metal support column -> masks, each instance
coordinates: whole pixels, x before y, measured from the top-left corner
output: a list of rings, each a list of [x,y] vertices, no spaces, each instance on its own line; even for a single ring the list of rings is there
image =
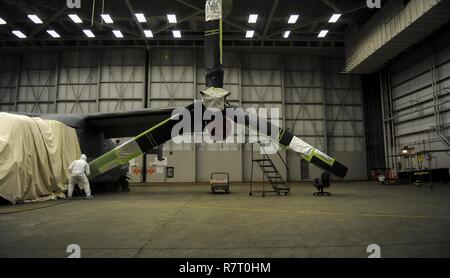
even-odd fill
[[[96,106],[97,112],[100,112],[100,104],[101,88],[101,84],[102,66],[102,57],[103,53],[101,49],[99,49],[97,55],[97,64],[98,62],[97,69],[97,89]],[[88,79],[89,81],[89,78]]]
[[[60,70],[61,52],[59,51],[57,51],[56,56],[56,61],[55,78],[55,82],[54,84],[55,90],[53,102],[53,113],[57,113],[57,104],[59,89],[59,80]]]
[[[238,93],[239,107],[242,107],[242,68],[243,56],[241,51],[239,51],[237,55],[238,55]],[[240,145],[241,166],[241,170],[242,180],[244,182],[245,178],[244,149],[246,144],[244,139],[244,143]],[[245,140],[245,133],[243,135]],[[253,160],[253,156],[251,159]],[[245,128],[244,131],[245,132]]]
[[[322,104],[323,112],[323,128],[324,152],[328,153],[329,151],[328,137],[327,118],[326,96],[325,81],[325,61],[323,57],[321,57],[320,66],[320,74],[321,90],[323,101],[322,99],[323,106]]]
[[[145,73],[144,78],[144,101],[143,99],[144,104],[144,108],[148,108],[149,90],[150,92],[149,76],[150,72],[149,67],[150,69],[150,49],[146,47],[145,52],[145,62],[144,69]],[[146,153],[143,154],[142,171],[142,182],[145,183],[147,182],[147,157]]]
[[[285,106],[285,87],[284,70],[284,66],[285,58],[283,54],[282,53],[279,57],[280,63],[280,72],[281,86],[281,90],[282,110],[282,115],[281,113],[282,119],[282,128],[286,128],[286,119]],[[285,164],[286,181],[290,181],[289,176],[289,170],[287,166]],[[286,151],[284,151],[286,161],[287,161],[287,157],[288,155]]]
[[[193,65],[193,98],[194,102],[196,100],[197,88],[197,50],[195,47],[193,50],[193,60],[194,58]],[[193,159],[194,161],[194,165],[193,169],[194,173],[194,182],[197,182],[197,144],[195,143],[196,139],[195,137],[197,136],[194,131],[192,139],[193,140],[192,144],[194,157]]]

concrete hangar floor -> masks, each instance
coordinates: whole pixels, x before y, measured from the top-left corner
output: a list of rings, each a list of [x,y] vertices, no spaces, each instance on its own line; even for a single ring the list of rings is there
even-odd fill
[[[207,184],[149,184],[132,186],[129,193],[101,194],[92,202],[80,197],[70,201],[62,200],[12,206],[0,206],[0,257],[68,257],[67,246],[74,243],[80,245],[82,257],[335,257],[367,257],[371,255],[366,248],[372,244],[378,244],[382,257],[450,257],[450,186],[437,184],[433,189],[411,185],[383,185],[373,182],[337,182],[330,187],[333,197],[316,197],[311,194],[314,190],[310,183],[293,183],[291,196],[248,196],[248,185],[231,184],[231,194],[211,194]]]

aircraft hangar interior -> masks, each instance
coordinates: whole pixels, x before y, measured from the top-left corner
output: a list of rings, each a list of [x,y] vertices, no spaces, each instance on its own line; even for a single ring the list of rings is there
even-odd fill
[[[0,257],[165,258],[427,258],[450,257],[450,0],[85,0],[0,0]]]

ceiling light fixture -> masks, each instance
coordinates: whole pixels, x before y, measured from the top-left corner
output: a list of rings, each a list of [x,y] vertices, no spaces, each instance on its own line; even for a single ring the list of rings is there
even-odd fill
[[[153,38],[153,34],[151,30],[144,30],[144,33],[145,37],[149,38]]]
[[[285,31],[283,35],[283,38],[288,38],[290,35],[291,31]]]
[[[167,16],[168,22],[173,24],[177,23],[177,18],[175,14],[167,14]]]
[[[252,38],[254,35],[255,31],[253,30],[249,30],[247,31],[246,32],[246,38]]]
[[[336,23],[339,19],[341,16],[341,14],[333,14],[330,18],[328,22],[331,23]]]
[[[176,38],[181,38],[181,31],[177,30],[173,30],[172,33],[173,33],[173,37]]]
[[[12,33],[19,38],[23,38],[22,39],[27,37],[25,34],[18,30],[13,30]]]
[[[95,37],[94,33],[90,30],[89,29],[85,29],[84,31],[83,29],[84,34],[88,37],[90,38],[94,38]]]
[[[319,34],[318,35],[319,38],[323,38],[327,35],[328,31],[329,30],[321,30]]]
[[[119,30],[114,30],[112,31],[116,38],[123,38],[123,35],[121,31]]]
[[[68,15],[71,20],[75,23],[79,24],[83,22],[80,17],[76,14],[70,14]]]
[[[60,38],[60,35],[54,30],[47,30],[47,33],[54,38]]]
[[[290,15],[290,16],[288,20],[288,24],[295,24],[297,21],[299,17],[299,15],[297,14],[293,14],[295,15]]]
[[[135,13],[136,19],[137,17],[138,22],[143,23],[147,22],[145,15],[142,13]]]
[[[108,24],[112,24],[113,22],[113,21],[110,15],[108,14],[101,14],[101,16],[104,22]]]
[[[253,24],[257,22],[258,16],[258,14],[250,14],[248,19],[248,23],[249,23]]]
[[[0,17],[0,25],[5,25],[6,23],[6,21]]]
[[[44,22],[35,14],[31,14],[27,16],[29,17],[28,18],[36,24],[41,24]]]

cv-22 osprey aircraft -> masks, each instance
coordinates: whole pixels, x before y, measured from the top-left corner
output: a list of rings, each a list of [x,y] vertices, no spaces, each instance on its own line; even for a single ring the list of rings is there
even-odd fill
[[[65,115],[51,114],[35,115],[43,118],[57,120],[76,129],[82,152],[89,156],[91,173],[90,181],[115,182],[126,174],[129,161],[143,154],[161,147],[165,143],[173,139],[172,129],[183,120],[184,115],[177,113],[175,108],[165,108],[163,109],[146,109],[129,112],[105,113],[97,113],[85,115]],[[201,109],[201,113],[210,109],[221,109],[224,118],[229,122],[243,124],[248,129],[268,138],[278,145],[297,154],[303,159],[315,165],[324,170],[341,177],[345,177],[348,169],[333,158],[322,152],[286,130],[272,124],[264,118],[252,115],[240,108],[229,104],[225,98],[230,94],[223,89],[223,82],[224,72],[222,66],[222,0],[206,0],[205,9],[205,34],[204,43],[206,78],[206,90],[202,92],[202,98],[185,107],[184,111],[189,111],[191,118],[195,118],[196,109]],[[190,133],[202,132],[211,121],[201,119],[200,130],[196,124],[192,125],[192,130],[183,130],[179,135]],[[118,146],[108,138],[133,137],[132,139]],[[230,116],[225,110],[233,109],[235,113]],[[269,127],[261,130],[261,126]],[[244,119],[243,123],[237,119]],[[226,134],[225,130],[222,134]]]

